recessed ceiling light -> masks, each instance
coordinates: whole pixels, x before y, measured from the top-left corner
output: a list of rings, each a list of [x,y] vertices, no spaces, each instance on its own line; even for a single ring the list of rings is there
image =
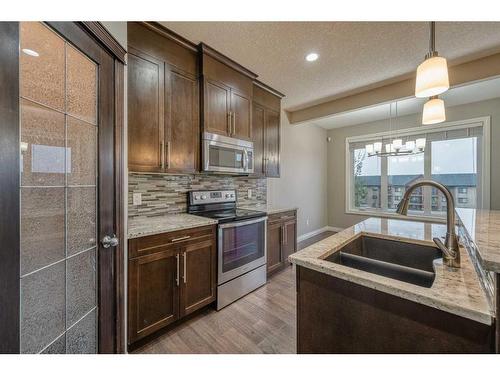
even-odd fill
[[[39,56],[39,53],[33,50],[25,48],[24,49],[23,47],[22,52],[30,56],[37,57]]]
[[[306,56],[306,60],[310,62],[317,60],[319,56],[317,53],[310,53]]]

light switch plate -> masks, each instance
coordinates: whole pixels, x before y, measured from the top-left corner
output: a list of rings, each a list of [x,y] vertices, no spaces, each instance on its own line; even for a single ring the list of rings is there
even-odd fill
[[[248,189],[247,192],[247,196],[248,198],[252,198],[252,189]]]
[[[142,203],[142,194],[140,193],[133,193],[133,204],[134,206],[141,205]]]

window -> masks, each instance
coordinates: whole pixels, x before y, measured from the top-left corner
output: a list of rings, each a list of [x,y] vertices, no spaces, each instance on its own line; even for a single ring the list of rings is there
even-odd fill
[[[483,137],[489,137],[489,116],[478,119],[426,126],[422,126],[391,133],[384,133],[350,138],[346,138],[347,166],[346,212],[351,213],[364,213],[371,212],[382,216],[393,215],[407,188],[421,179],[431,179],[446,185],[454,197],[456,207],[476,208],[489,207],[489,176],[482,174],[482,170],[489,170],[489,146],[483,143]],[[410,199],[409,213],[415,215],[443,217],[446,210],[446,200],[438,189],[427,187],[415,189]],[[377,156],[368,156],[364,145],[375,142],[382,142],[382,149],[396,137],[401,138],[404,142],[426,137],[426,147],[423,153],[406,155],[381,157]]]

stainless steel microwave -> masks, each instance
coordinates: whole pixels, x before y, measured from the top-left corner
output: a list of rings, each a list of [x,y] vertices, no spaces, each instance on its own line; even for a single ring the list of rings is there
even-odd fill
[[[237,139],[206,132],[203,132],[203,170],[209,172],[236,174],[250,174],[254,172],[254,157],[253,142]]]

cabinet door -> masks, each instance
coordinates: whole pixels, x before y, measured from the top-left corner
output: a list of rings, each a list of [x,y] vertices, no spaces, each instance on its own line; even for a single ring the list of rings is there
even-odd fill
[[[282,254],[284,264],[289,264],[288,257],[296,251],[297,236],[296,229],[296,220],[291,221],[287,221],[283,223],[283,237],[284,235],[283,244],[283,249]]]
[[[197,84],[197,79],[194,77],[174,69],[169,69],[167,64],[166,76],[165,105],[166,106],[165,117],[166,148],[165,153],[166,160],[165,164],[168,172],[180,172],[191,173],[196,172],[198,168],[199,130],[199,122],[198,109],[199,105]]]
[[[252,130],[254,149],[254,174],[258,176],[264,175],[263,163],[264,155],[264,142],[265,112],[264,108],[254,102],[252,110]]]
[[[139,257],[129,261],[129,278],[128,295],[129,315],[128,319],[129,325],[129,343],[136,341],[162,328],[175,321],[179,315],[179,278],[180,256],[174,248],[160,253]]]
[[[204,112],[203,110],[204,118],[203,120],[204,124],[204,130],[213,133],[229,136],[230,134],[230,120],[229,116],[230,108],[230,88],[216,81],[205,78],[204,81]]]
[[[268,224],[267,239],[267,273],[269,274],[278,269],[283,265],[282,260],[282,243],[283,239],[282,235],[283,233],[282,226],[281,222],[277,222]]]
[[[251,100],[247,97],[232,90],[231,95],[232,127],[231,136],[238,139],[242,139],[252,141],[251,104]]]
[[[280,115],[277,111],[266,109],[265,114],[265,137],[264,135],[265,143],[265,169],[267,177],[280,177],[280,161],[279,157],[280,149]]]
[[[164,113],[164,63],[131,48],[128,55],[128,99],[127,103],[128,115],[128,160],[129,170],[135,172],[161,172],[163,163]]]
[[[197,243],[191,244],[185,247],[182,252],[181,267],[181,275],[180,316],[187,315],[214,301],[216,297],[216,248],[214,239],[210,239]]]

